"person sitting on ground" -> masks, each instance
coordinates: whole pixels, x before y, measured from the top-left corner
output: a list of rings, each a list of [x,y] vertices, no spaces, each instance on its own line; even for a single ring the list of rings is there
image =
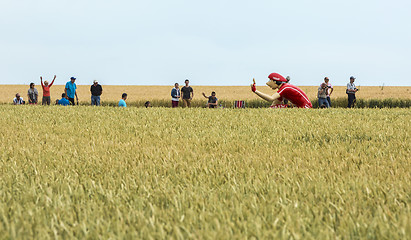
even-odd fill
[[[206,106],[209,108],[217,108],[218,104],[218,99],[216,98],[216,94],[213,90],[212,95],[207,97],[203,91],[202,95],[206,98],[208,98],[208,102]]]
[[[25,104],[25,102],[22,97],[21,97],[19,93],[16,93],[15,98],[13,100],[13,104],[16,105],[21,105]]]
[[[277,73],[272,73],[268,76],[269,80],[266,84],[268,86],[272,89],[277,91],[271,96],[256,90],[256,84],[253,78],[253,83],[251,86],[251,90],[260,97],[268,101],[272,102],[271,108],[282,108],[284,104],[281,104],[283,99],[288,99],[291,103],[295,105],[299,108],[312,108],[312,105],[306,94],[299,88],[293,85],[286,83],[288,81],[284,77]]]
[[[49,84],[48,81],[44,81],[44,85],[43,83],[42,76],[40,76],[41,82],[41,84],[43,91],[42,105],[50,105],[51,101],[50,96],[50,88],[53,84],[56,78],[56,75],[54,75],[54,77],[52,81],[49,86]]]
[[[127,98],[127,94],[125,93],[122,94],[122,100],[121,98],[118,104],[119,107],[127,107],[127,106],[126,102],[125,102]]]
[[[27,96],[28,96],[29,104],[37,104],[38,100],[38,92],[36,88],[35,89],[35,85],[34,83],[30,83],[30,88],[29,88]]]
[[[59,100],[57,102],[58,105],[66,106],[70,105],[70,101],[68,100],[66,94],[64,93],[62,93],[62,98]]]
[[[151,102],[150,101],[146,101],[148,102],[144,102],[146,103],[144,104],[146,108],[152,107],[151,104]]]
[[[323,105],[325,105],[326,108],[330,108],[329,103],[327,99],[328,87],[326,83],[322,83],[318,89],[318,95],[317,93],[318,101],[318,106],[321,107]]]

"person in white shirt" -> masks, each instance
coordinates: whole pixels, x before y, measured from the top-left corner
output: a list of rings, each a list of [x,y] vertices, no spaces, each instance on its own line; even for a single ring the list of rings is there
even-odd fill
[[[13,104],[16,105],[20,105],[25,104],[25,102],[22,97],[21,97],[19,93],[17,93],[15,98],[13,100]]]
[[[346,92],[348,96],[348,106],[346,107],[350,108],[354,107],[356,100],[355,94],[358,90],[355,85],[354,82],[356,78],[352,76],[350,78],[350,83],[347,84],[347,88]]]

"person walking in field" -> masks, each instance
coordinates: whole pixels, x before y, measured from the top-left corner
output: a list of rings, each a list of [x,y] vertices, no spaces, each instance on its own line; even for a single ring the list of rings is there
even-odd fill
[[[123,93],[122,96],[122,100],[121,98],[118,104],[119,107],[127,107],[127,105],[125,101],[126,101],[127,97],[127,93]]]
[[[66,83],[65,88],[65,93],[68,98],[69,102],[70,100],[71,105],[75,105],[74,98],[75,96],[78,104],[78,98],[76,89],[77,89],[75,82],[76,78],[75,77],[71,77],[69,82]]]
[[[216,96],[216,94],[213,90],[212,95],[207,97],[204,92],[202,94],[204,97],[208,99],[207,108],[217,108],[218,104],[218,100]]]
[[[172,102],[172,108],[174,108],[178,107],[180,97],[180,93],[179,84],[177,83],[175,83],[174,87],[171,92]]]
[[[287,99],[293,104],[300,108],[312,108],[312,105],[306,94],[299,88],[293,85],[287,83],[287,79],[277,73],[272,73],[268,76],[269,80],[266,84],[268,86],[272,89],[277,91],[272,96],[268,95],[256,90],[255,80],[253,78],[253,83],[251,86],[251,90],[260,97],[267,101],[272,102],[271,108],[284,108],[288,105],[281,104],[283,99]]]
[[[193,90],[191,86],[189,86],[189,81],[187,78],[185,81],[185,86],[181,88],[181,93],[182,91],[184,106],[187,107],[191,107],[191,101],[194,95]]]
[[[34,83],[30,83],[30,87],[27,94],[29,102],[29,104],[37,104],[38,100],[38,92],[36,88],[35,89],[35,85]]]
[[[100,97],[103,91],[102,87],[98,82],[97,80],[94,80],[93,83],[90,88],[91,96],[91,105],[100,106]]]
[[[49,86],[49,84],[48,81],[44,81],[44,85],[43,82],[42,76],[40,76],[41,82],[41,84],[43,91],[42,105],[50,105],[51,101],[50,92],[50,88],[53,84],[56,78],[56,75],[54,75],[54,77],[52,81]]]
[[[356,78],[352,76],[350,78],[350,83],[347,84],[347,88],[346,92],[348,96],[348,103],[347,108],[353,108],[356,101],[356,99],[355,94],[358,90],[355,85],[354,82]]]
[[[318,101],[318,107],[321,108],[328,108],[330,107],[328,102],[327,97],[328,87],[326,83],[322,83],[318,89],[318,95],[317,93]]]
[[[25,104],[25,102],[22,97],[21,97],[19,93],[16,93],[15,98],[13,100],[13,104],[16,105],[21,105]]]
[[[332,86],[330,82],[329,84],[329,79],[330,78],[326,77],[325,76],[324,81],[327,85],[328,89],[327,87],[327,99],[329,107],[331,107],[331,102],[330,97],[333,91],[333,86]]]

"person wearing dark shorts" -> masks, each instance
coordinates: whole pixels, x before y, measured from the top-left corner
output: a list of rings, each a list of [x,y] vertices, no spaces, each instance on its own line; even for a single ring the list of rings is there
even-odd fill
[[[185,85],[181,90],[181,91],[183,95],[182,99],[183,97],[184,106],[187,107],[191,107],[191,101],[193,97],[193,90],[191,86],[189,86],[189,81],[187,78],[185,81]]]
[[[218,99],[216,97],[216,93],[213,91],[211,96],[209,96],[207,97],[203,92],[202,95],[209,100],[208,101],[208,102],[206,106],[209,108],[217,108],[218,104]]]
[[[91,85],[90,90],[92,95],[91,96],[91,105],[100,106],[100,97],[102,93],[103,90],[100,84],[99,85],[97,80],[94,80],[93,83],[93,85]]]

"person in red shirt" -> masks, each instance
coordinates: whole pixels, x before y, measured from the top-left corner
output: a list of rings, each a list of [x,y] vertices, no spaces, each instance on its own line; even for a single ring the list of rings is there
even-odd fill
[[[271,96],[263,93],[257,90],[256,89],[255,80],[253,79],[254,83],[251,86],[251,90],[260,97],[268,101],[272,102],[271,108],[284,108],[288,105],[281,104],[283,99],[287,99],[293,104],[300,108],[312,108],[312,105],[306,94],[299,88],[293,85],[287,83],[287,79],[277,73],[271,73],[268,77],[269,81],[265,84],[274,90],[278,89],[276,93]]]
[[[43,83],[42,76],[40,76],[41,82],[41,84],[43,91],[42,105],[50,105],[51,100],[50,97],[50,88],[53,84],[55,79],[56,79],[56,75],[54,75],[54,77],[50,85],[49,86],[48,81],[44,81],[44,85]]]

